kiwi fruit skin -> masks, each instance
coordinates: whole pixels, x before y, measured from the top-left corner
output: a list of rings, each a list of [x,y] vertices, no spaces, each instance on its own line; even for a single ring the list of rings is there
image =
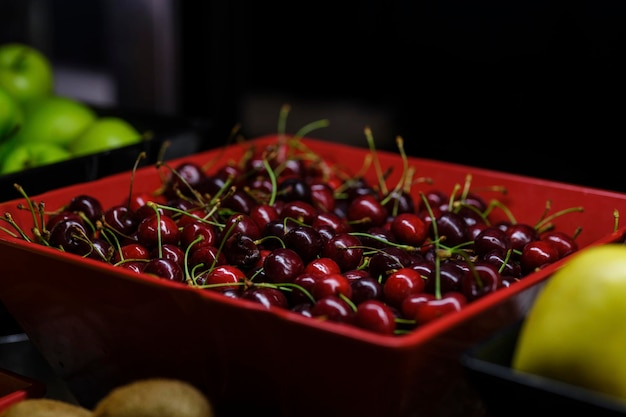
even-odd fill
[[[150,378],[136,381],[115,388],[97,403],[93,411],[93,417],[215,417],[212,405],[204,394],[192,385],[183,381],[165,378]]]
[[[58,400],[45,398],[33,398],[23,400],[12,405],[0,413],[0,417],[93,417],[92,411],[74,404]]]

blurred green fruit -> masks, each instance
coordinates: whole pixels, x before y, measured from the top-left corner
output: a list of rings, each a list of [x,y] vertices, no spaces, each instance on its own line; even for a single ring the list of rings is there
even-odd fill
[[[73,155],[77,156],[95,153],[131,145],[136,144],[142,141],[142,136],[135,127],[123,119],[116,117],[101,117],[93,123],[75,140],[69,144],[68,148]]]
[[[15,133],[23,121],[23,113],[19,104],[15,98],[7,92],[4,88],[0,87],[0,143],[4,142],[7,138]]]
[[[32,143],[36,142],[53,144],[64,147],[68,145],[83,133],[98,117],[94,110],[87,105],[77,100],[62,96],[50,96],[34,102],[25,108],[24,123],[17,136],[20,142],[27,143]]]
[[[72,157],[71,153],[62,147],[54,144],[42,142],[35,142],[33,143],[14,143],[6,152],[2,158],[2,164],[0,168],[0,174],[6,174],[49,164],[66,160]]]
[[[52,94],[53,88],[53,71],[49,60],[37,49],[25,44],[17,43],[8,43],[0,45],[0,86],[9,92],[18,102],[23,103]]]

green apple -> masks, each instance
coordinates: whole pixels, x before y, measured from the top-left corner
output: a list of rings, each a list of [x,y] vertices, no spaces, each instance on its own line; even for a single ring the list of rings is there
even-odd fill
[[[54,81],[52,68],[48,58],[35,48],[25,44],[19,43],[8,43],[0,45],[0,86],[5,89],[20,102],[23,103],[52,94]]]
[[[52,95],[35,101],[25,108],[24,122],[17,136],[22,143],[43,142],[65,147],[83,133],[98,117],[97,113],[90,107],[81,101],[64,96]]]
[[[112,116],[101,117],[93,123],[75,140],[69,144],[68,148],[73,155],[77,156],[110,150],[125,146],[136,144],[142,141],[143,137],[135,127],[125,120],[121,118]]]
[[[513,356],[512,367],[517,370],[550,378],[616,397],[626,399],[626,327],[623,322],[626,317],[626,244],[613,243],[590,247],[574,254],[567,263],[550,278],[532,306],[522,326]]]
[[[0,87],[0,143],[2,143],[9,137],[15,134],[18,128],[22,125],[23,119],[23,113],[21,107],[15,98],[7,92],[4,88]]]
[[[0,169],[0,174],[6,174],[21,171],[27,169],[54,163],[63,161],[71,158],[72,156],[70,152],[62,147],[51,143],[39,142],[33,143],[14,143],[6,152],[2,157]]]

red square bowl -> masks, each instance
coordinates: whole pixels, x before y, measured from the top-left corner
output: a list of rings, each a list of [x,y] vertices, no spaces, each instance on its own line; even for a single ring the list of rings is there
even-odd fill
[[[401,336],[380,335],[343,324],[313,319],[282,309],[269,309],[254,303],[133,272],[23,240],[0,230],[0,298],[58,375],[64,379],[82,406],[91,407],[112,388],[138,377],[167,376],[187,380],[204,390],[224,416],[241,412],[264,412],[285,416],[455,416],[479,415],[483,407],[469,384],[459,360],[461,353],[476,342],[524,317],[545,280],[563,263],[559,261],[507,287],[473,301],[460,311],[435,320]],[[472,190],[489,190],[495,185],[507,188],[507,195],[484,191],[485,199],[497,198],[522,222],[533,224],[543,216],[548,201],[553,212],[581,205],[585,209],[555,218],[557,228],[569,233],[582,226],[577,242],[580,248],[622,239],[623,231],[615,226],[614,212],[626,212],[626,195],[622,194],[412,157],[405,162],[415,170],[414,178],[427,177],[432,181],[417,181],[410,191],[416,199],[419,192],[434,188],[449,192],[471,175]],[[131,171],[33,196],[33,201],[44,201],[48,210],[59,208],[76,195],[89,194],[97,197],[106,208],[127,199],[132,175]],[[305,137],[301,142],[330,164],[358,174],[371,150]],[[169,161],[172,167],[183,160],[197,163],[238,161],[252,145],[265,146],[277,142],[277,137],[273,135]],[[404,162],[399,153],[377,152],[381,170],[367,169],[366,177],[372,181],[391,168],[387,183],[397,184]],[[133,189],[136,193],[153,191],[162,185],[157,169],[151,166],[138,169],[134,176]],[[24,198],[0,204],[0,213],[9,212],[27,232],[34,222],[29,211],[16,209]]]

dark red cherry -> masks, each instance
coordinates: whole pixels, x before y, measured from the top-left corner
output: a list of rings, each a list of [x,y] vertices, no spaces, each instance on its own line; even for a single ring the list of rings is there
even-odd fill
[[[284,238],[285,247],[286,246],[298,253],[304,263],[308,263],[318,257],[321,253],[325,244],[324,240],[318,231],[311,227],[307,226],[296,226],[287,233]]]
[[[512,224],[506,229],[506,233],[511,243],[511,247],[516,251],[521,252],[528,243],[539,239],[539,235],[536,229],[528,224],[520,223],[515,223],[517,224]]]
[[[348,206],[347,217],[349,224],[354,228],[360,230],[366,230],[372,227],[381,226],[386,223],[388,214],[387,210],[375,196],[368,193],[367,195],[359,196],[352,200]]]
[[[557,261],[560,257],[559,252],[554,243],[546,240],[534,240],[525,245],[520,258],[520,262],[523,274],[526,275]]]
[[[223,292],[231,290],[239,292],[242,289],[240,284],[246,281],[246,275],[242,270],[232,265],[221,265],[209,270],[202,279],[206,288],[219,292]]]
[[[304,201],[298,200],[293,201],[289,201],[284,204],[280,213],[280,217],[285,218],[290,218],[295,220],[299,223],[303,223],[307,225],[311,225],[317,216],[317,209],[311,204]]]
[[[351,306],[346,301],[339,297],[334,295],[331,295],[316,301],[311,310],[312,317],[322,320],[327,320],[332,322],[349,323],[353,323],[354,313]]]
[[[551,230],[541,234],[540,239],[552,242],[552,243],[557,249],[561,258],[566,256],[577,251],[578,249],[578,244],[572,236],[560,231],[555,230]]]
[[[422,325],[431,322],[444,316],[461,310],[468,302],[465,296],[459,292],[450,292],[443,294],[441,298],[434,297],[430,300],[419,303],[415,305],[415,319],[418,325]]]
[[[436,221],[438,235],[444,245],[448,247],[454,247],[466,243],[470,241],[467,224],[463,218],[457,213],[449,211],[443,211]],[[432,224],[430,224],[431,236],[434,237],[432,233]]]
[[[137,231],[138,222],[134,212],[129,209],[126,205],[115,205],[105,210],[104,215],[104,222],[106,227],[122,236],[131,236]]]
[[[145,263],[142,272],[175,282],[184,282],[184,272],[177,262],[171,259],[161,258],[154,258]]]
[[[379,334],[392,335],[394,334],[396,327],[395,315],[392,309],[386,304],[379,300],[366,300],[359,304],[355,313],[353,322],[357,327],[371,331]]]
[[[383,285],[383,289],[384,301],[388,304],[397,308],[400,308],[403,301],[409,294],[422,293],[425,287],[426,280],[416,270],[409,267],[403,267],[389,274]]]
[[[428,236],[428,226],[417,214],[405,212],[398,215],[392,219],[390,226],[391,231],[396,238],[398,242],[407,245],[418,246],[422,245]]]
[[[333,259],[325,257],[320,257],[310,260],[305,266],[304,272],[314,274],[320,275],[324,275],[342,272],[339,266]]]
[[[185,254],[183,250],[177,245],[167,243],[154,248],[150,253],[150,258],[163,258],[175,261],[183,269],[185,265]]]
[[[112,258],[112,262],[116,264],[122,261],[135,260],[147,260],[151,258],[149,249],[143,245],[137,242],[134,242],[125,244],[115,251]]]
[[[304,271],[304,263],[301,258],[294,250],[287,248],[277,248],[267,255],[264,261],[263,266],[267,278],[270,282],[277,283],[282,283],[291,282],[300,274]]]
[[[202,246],[215,246],[217,242],[217,232],[214,226],[210,223],[198,221],[191,221],[184,225],[180,230],[180,245],[184,250],[193,244],[194,250]]]
[[[261,286],[251,286],[243,291],[240,296],[240,298],[252,301],[260,304],[267,308],[278,307],[285,309],[289,308],[287,298],[283,292],[276,288]]]
[[[490,226],[483,229],[474,239],[474,252],[479,256],[483,256],[490,252],[497,251],[500,253],[505,253],[512,247],[511,244],[510,239],[506,232],[495,226]]]
[[[470,273],[464,276],[461,286],[462,293],[464,294],[468,301],[472,301],[496,291],[500,287],[501,281],[501,275],[496,267],[489,263],[482,261],[474,262]]]
[[[171,244],[178,245],[180,240],[180,231],[176,222],[170,216],[153,214],[155,215],[144,218],[137,227],[137,238],[140,243],[150,249],[166,243]]]
[[[337,262],[343,272],[345,271],[357,268],[361,263],[363,259],[363,251],[360,240],[355,236],[345,233],[338,233],[329,240],[324,246],[322,252],[322,256],[331,258]]]
[[[82,194],[72,198],[67,206],[67,210],[72,212],[81,213],[93,224],[102,218],[104,211],[102,206],[99,200],[92,196],[84,194]]]
[[[246,269],[252,267],[257,263],[261,256],[260,250],[254,240],[240,232],[237,232],[233,235],[228,237],[224,243],[223,248],[223,253],[227,260],[227,262],[242,269]]]

